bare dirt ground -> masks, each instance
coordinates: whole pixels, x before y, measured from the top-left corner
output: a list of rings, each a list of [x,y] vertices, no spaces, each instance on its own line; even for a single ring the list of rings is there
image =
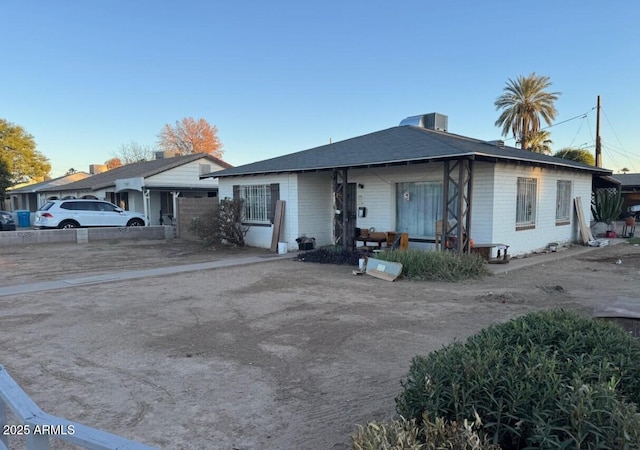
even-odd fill
[[[595,305],[605,304],[619,296],[640,297],[640,247],[620,244],[577,255],[567,250],[560,259],[537,256],[539,264],[462,283],[388,282],[366,276],[352,276],[350,267],[266,259],[264,263],[93,285],[71,285],[67,289],[0,297],[0,362],[44,411],[165,449],[347,449],[356,424],[394,417],[394,399],[413,356],[429,352],[486,327],[537,309],[568,308],[591,314]],[[0,287],[121,270],[169,266],[231,257],[266,254],[258,249],[205,251],[196,244],[180,242],[118,242],[72,245],[44,245],[0,249]]]

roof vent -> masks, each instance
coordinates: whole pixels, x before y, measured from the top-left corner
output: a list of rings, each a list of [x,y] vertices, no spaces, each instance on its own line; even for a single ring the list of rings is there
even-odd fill
[[[448,116],[437,113],[430,113],[421,115],[407,117],[400,122],[399,126],[413,126],[446,132],[448,129]]]
[[[505,142],[502,140],[493,140],[491,141],[486,141],[486,143],[497,147],[501,149],[504,149],[505,147]]]

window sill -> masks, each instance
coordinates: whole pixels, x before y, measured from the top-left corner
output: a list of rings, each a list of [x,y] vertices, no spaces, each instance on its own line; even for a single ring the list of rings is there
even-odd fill
[[[521,231],[534,229],[536,228],[534,224],[530,224],[532,225],[516,225],[516,231]]]
[[[556,221],[556,226],[563,226],[570,225],[571,222],[567,220],[562,220],[564,221]]]
[[[242,222],[242,225],[246,226],[259,227],[271,227],[272,225],[271,223],[255,222]]]

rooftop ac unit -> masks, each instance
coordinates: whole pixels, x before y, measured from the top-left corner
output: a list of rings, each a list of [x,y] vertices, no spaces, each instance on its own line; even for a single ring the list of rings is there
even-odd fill
[[[407,117],[400,122],[400,126],[413,126],[446,132],[448,129],[448,116],[437,113],[430,113],[421,115]]]

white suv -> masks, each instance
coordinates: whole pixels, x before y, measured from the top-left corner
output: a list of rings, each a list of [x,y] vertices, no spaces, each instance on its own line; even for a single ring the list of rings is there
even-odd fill
[[[105,227],[112,226],[122,227],[127,226],[146,226],[146,221],[144,215],[137,212],[126,211],[109,202],[101,200],[75,199],[49,201],[35,213],[34,229],[49,228]]]

